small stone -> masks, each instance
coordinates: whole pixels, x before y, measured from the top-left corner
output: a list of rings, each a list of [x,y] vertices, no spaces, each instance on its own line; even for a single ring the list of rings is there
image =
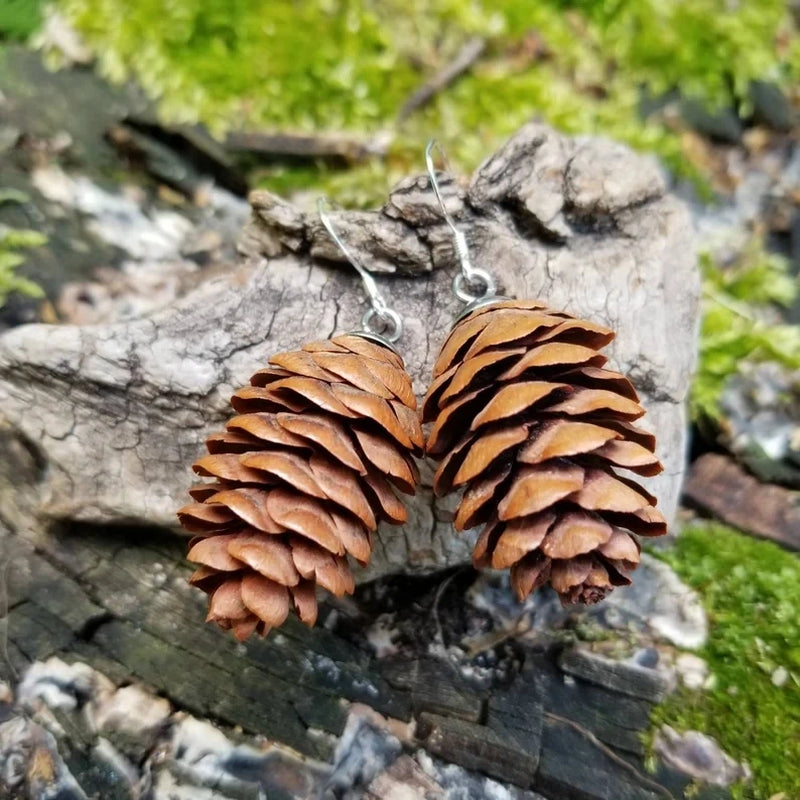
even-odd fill
[[[95,722],[99,731],[110,737],[115,744],[126,752],[133,752],[138,755],[150,749],[166,725],[171,713],[171,708],[168,700],[156,696],[142,687],[134,684],[119,689],[104,703],[100,704],[95,713]]]
[[[442,787],[425,773],[419,765],[409,756],[404,755],[391,764],[387,770],[379,774],[369,785],[365,791],[365,798],[380,800],[426,800],[430,797],[439,797],[443,795]]]
[[[645,647],[637,650],[631,658],[631,663],[635,664],[642,667],[650,669],[655,669],[658,667],[660,658],[658,650],[653,647]]]
[[[140,778],[137,770],[129,760],[117,750],[109,740],[100,737],[92,751],[92,759],[98,767],[102,768],[108,783],[118,786],[125,786],[129,797],[133,798],[137,796],[137,788]]]
[[[473,772],[451,763],[447,763],[431,757],[427,752],[420,750],[413,755],[420,768],[441,787],[442,793],[429,795],[425,800],[545,800],[542,796],[532,791],[520,789],[510,784],[498,782],[477,772]]]
[[[753,81],[750,86],[749,96],[753,106],[753,115],[755,120],[768,126],[774,130],[787,133],[792,127],[795,121],[795,114],[789,98],[777,84],[771,81]]]
[[[11,791],[11,797],[22,796],[44,800],[51,798],[61,800],[87,800],[86,795],[78,784],[59,753],[55,737],[48,730],[24,717],[15,717],[0,725],[0,773],[4,786],[12,790],[27,791],[24,795]]]
[[[411,744],[414,740],[415,724],[413,720],[409,722],[390,717],[386,717],[369,706],[362,703],[351,703],[349,710],[349,715],[359,717],[365,720],[375,727],[382,730],[395,737],[403,744]]]
[[[224,243],[223,237],[218,231],[212,230],[195,230],[185,238],[181,247],[181,254],[186,257],[200,264],[206,264],[212,261],[215,252],[220,250]]]
[[[164,771],[169,771],[172,776],[161,778],[161,769],[157,781],[166,787],[176,781],[182,785],[188,784],[197,790],[173,795],[182,798],[218,798],[217,794],[204,794],[201,789],[225,790],[224,796],[255,798],[260,787],[267,796],[316,797],[322,796],[322,784],[327,776],[328,767],[306,760],[301,760],[289,747],[255,747],[250,744],[236,744],[211,723],[180,713],[173,717],[172,739],[162,761]],[[173,798],[166,790],[156,797]]]
[[[381,659],[397,654],[398,648],[394,640],[397,636],[397,632],[393,626],[394,621],[392,614],[380,614],[366,632],[366,639],[373,648],[376,658]]]
[[[675,664],[676,671],[683,685],[692,690],[698,690],[704,687],[709,677],[709,672],[707,663],[701,658],[691,653],[682,653],[677,658]]]
[[[35,711],[42,704],[53,709],[72,711],[80,707],[87,698],[94,698],[113,691],[115,687],[106,677],[89,666],[79,662],[68,664],[56,657],[52,657],[45,662],[34,662],[25,673],[18,689],[18,701],[23,708]]]
[[[747,780],[752,776],[748,766],[737,762],[724,752],[713,738],[697,731],[687,731],[681,734],[665,724],[658,732],[654,742],[654,751],[667,765],[684,773],[694,779],[712,785],[726,787],[741,780]]]
[[[632,627],[641,631],[654,633],[658,637],[684,649],[696,649],[702,646],[706,640],[708,632],[707,616],[698,594],[684,583],[669,565],[651,556],[644,554],[631,586],[617,589],[602,603],[590,608],[586,611],[608,627],[619,629]]]
[[[692,98],[684,98],[680,105],[681,114],[685,121],[696,131],[717,141],[738,144],[741,139],[743,131],[743,126],[735,111],[730,108],[723,108],[717,111],[711,111],[699,100]]]
[[[366,786],[380,773],[396,760],[402,752],[402,746],[399,740],[384,728],[375,726],[370,720],[358,714],[351,714],[348,718],[346,725],[335,752],[333,770],[326,784],[326,788],[338,791]]]
[[[797,422],[800,411],[800,390],[798,386],[798,372],[773,362],[742,364],[737,374],[727,383],[720,400],[720,408],[724,418],[721,436],[722,443],[745,464],[752,473],[764,481],[780,483],[790,487],[800,488],[800,468],[795,457],[796,451],[794,444],[800,429]],[[786,197],[786,204],[792,214],[796,203]]]
[[[789,677],[789,673],[784,667],[780,666],[774,670],[771,676],[772,683],[777,687],[781,687],[785,685]]]

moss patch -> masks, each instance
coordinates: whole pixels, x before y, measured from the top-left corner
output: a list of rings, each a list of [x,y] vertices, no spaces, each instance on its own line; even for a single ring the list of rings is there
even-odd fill
[[[779,322],[779,308],[793,305],[800,291],[800,284],[789,272],[787,260],[779,255],[767,253],[757,240],[739,256],[737,264],[721,269],[705,254],[700,260],[704,280],[702,306],[703,318],[701,331],[699,361],[690,396],[692,419],[702,424],[708,421],[718,423],[720,418],[719,400],[729,378],[737,372],[744,361],[774,361],[792,369],[800,369],[800,327]]]
[[[44,0],[3,0],[0,4],[0,40],[24,40],[37,30],[41,23],[41,13]]]
[[[320,178],[320,185],[352,203],[377,200],[392,180],[421,164],[420,148],[432,134],[443,140],[455,162],[470,169],[504,137],[536,114],[570,132],[599,132],[657,152],[679,173],[696,173],[670,116],[660,112],[643,121],[640,110],[643,93],[656,97],[677,88],[709,107],[732,106],[746,114],[750,81],[762,77],[790,87],[800,75],[800,38],[784,0],[616,0],[600,3],[590,0],[500,0],[315,0],[298,4],[289,0],[88,0],[55,0],[99,53],[103,72],[117,81],[133,74],[162,105],[164,116],[176,121],[203,121],[218,133],[231,128],[251,128],[375,132],[392,129],[397,135],[385,165]],[[394,120],[411,91],[451,60],[468,38],[477,34],[488,38],[487,54],[468,75],[399,127]],[[276,188],[287,188],[291,171],[276,176]],[[307,171],[298,170],[298,185],[307,186]]]
[[[18,292],[29,297],[43,297],[43,290],[35,283],[17,274],[17,269],[24,264],[25,259],[22,254],[23,250],[42,246],[47,240],[45,236],[33,230],[4,228],[0,225],[0,309],[4,304],[12,292]],[[16,193],[11,194],[0,189],[0,203],[4,202],[4,197],[11,196],[16,202]]]
[[[668,724],[679,730],[697,729],[715,737],[731,756],[749,763],[754,773],[753,787],[738,787],[737,794],[765,800],[782,792],[787,800],[800,797],[800,601],[800,559],[769,542],[760,541],[720,525],[711,523],[693,525],[682,532],[673,549],[662,555],[685,581],[701,593],[711,622],[709,641],[700,655],[707,660],[716,683],[710,691],[693,692],[683,688],[655,710],[653,725]]]

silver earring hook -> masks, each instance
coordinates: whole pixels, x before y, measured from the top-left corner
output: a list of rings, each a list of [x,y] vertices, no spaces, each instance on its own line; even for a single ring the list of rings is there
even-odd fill
[[[487,271],[473,266],[471,262],[466,236],[456,225],[448,211],[441,193],[433,157],[434,150],[438,151],[446,167],[448,160],[443,149],[435,139],[430,139],[425,150],[425,160],[431,185],[445,221],[452,232],[454,243],[460,266],[460,273],[453,279],[453,291],[459,299],[468,304],[484,301],[496,296],[496,285],[494,279]]]
[[[389,307],[381,293],[375,280],[338,234],[327,212],[327,208],[330,204],[325,196],[317,199],[317,208],[320,219],[331,237],[358,273],[361,278],[371,306],[362,317],[362,329],[371,336],[384,339],[389,342],[396,342],[401,337],[403,330],[403,322],[398,313]]]

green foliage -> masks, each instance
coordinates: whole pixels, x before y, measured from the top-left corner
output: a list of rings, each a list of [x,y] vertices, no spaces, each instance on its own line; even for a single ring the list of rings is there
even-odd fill
[[[22,40],[26,39],[39,27],[41,20],[41,10],[44,0],[1,0],[0,5],[0,39]]]
[[[42,246],[47,240],[45,236],[33,230],[0,228],[0,308],[4,305],[9,295],[15,291],[30,297],[43,297],[43,291],[37,284],[16,274],[16,269],[24,263],[24,256],[18,251]]]
[[[379,196],[387,182],[420,163],[420,145],[433,134],[444,141],[455,162],[470,168],[501,139],[536,114],[571,132],[599,132],[657,152],[680,174],[696,174],[683,152],[680,135],[662,119],[640,120],[641,90],[655,96],[677,87],[712,107],[726,104],[746,108],[749,83],[754,78],[774,79],[786,85],[800,77],[800,41],[784,0],[581,0],[545,0],[541,2],[469,0],[227,0],[55,0],[98,51],[105,74],[119,81],[132,74],[161,102],[164,115],[176,121],[204,121],[218,134],[229,128],[257,128],[378,132],[394,128],[397,111],[412,91],[451,59],[468,36],[479,34],[489,37],[489,52],[469,74],[401,126],[386,165],[376,175],[374,167],[322,178],[323,183],[343,178],[345,195],[359,202]],[[284,188],[295,173],[300,186],[307,185],[307,170],[281,172],[274,185]]]
[[[683,530],[672,550],[663,554],[684,581],[700,592],[710,620],[710,637],[700,655],[707,660],[714,679],[713,689],[700,691],[680,690],[655,710],[653,724],[668,724],[680,730],[695,729],[714,736],[732,757],[748,762],[754,772],[753,791],[756,798],[764,800],[783,791],[786,799],[800,797],[800,665],[800,559],[769,542],[760,541],[717,524],[697,524]],[[779,667],[789,672],[785,684],[777,686],[771,678]]]
[[[690,398],[692,416],[696,421],[718,420],[720,416],[719,399],[728,379],[736,373],[743,361],[776,361],[790,368],[800,369],[800,327],[773,322],[775,306],[790,306],[797,297],[800,287],[797,281],[788,274],[786,261],[779,256],[766,253],[754,243],[742,256],[738,264],[725,270],[717,267],[707,255],[701,257],[704,281],[699,362]]]

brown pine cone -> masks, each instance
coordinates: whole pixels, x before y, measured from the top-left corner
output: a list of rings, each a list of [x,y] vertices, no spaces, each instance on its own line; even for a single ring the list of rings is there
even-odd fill
[[[340,596],[355,589],[348,556],[365,566],[371,557],[371,534],[381,519],[397,524],[407,521],[406,509],[390,487],[412,494],[420,477],[413,456],[421,453],[423,440],[410,379],[399,356],[390,349],[355,333],[307,345],[299,351],[278,354],[251,378],[251,386],[235,392],[230,402],[239,415],[227,422],[226,431],[207,438],[208,454],[193,465],[195,473],[215,480],[195,486],[189,491],[196,502],[177,512],[183,527],[198,536],[191,541],[188,559],[200,565],[190,581],[211,596],[208,617],[243,641],[254,631],[262,635],[285,621],[291,607],[307,625],[313,625],[317,615],[316,585]]]
[[[456,324],[442,348],[422,411],[423,422],[434,422],[426,447],[428,454],[441,462],[434,479],[434,492],[440,496],[466,486],[453,523],[458,531],[484,525],[473,552],[476,567],[511,568],[511,584],[520,599],[549,582],[565,603],[596,603],[617,586],[631,583],[629,574],[639,563],[640,547],[634,535],[655,536],[666,533],[666,524],[651,495],[633,480],[617,476],[614,466],[650,476],[663,470],[654,454],[655,437],[630,423],[645,413],[628,378],[603,368],[607,359],[597,352],[614,338],[611,330],[548,308],[540,302],[508,300],[477,309]]]

